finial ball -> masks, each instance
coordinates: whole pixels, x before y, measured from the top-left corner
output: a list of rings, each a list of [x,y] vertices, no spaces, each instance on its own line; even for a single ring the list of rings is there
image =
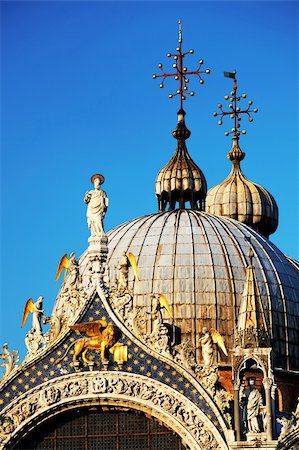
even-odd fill
[[[189,52],[190,54],[194,54],[194,49],[190,49]]]
[[[201,59],[200,61],[199,61],[200,66],[201,65],[205,62]]]
[[[162,64],[160,62],[158,65],[158,68],[162,68]]]
[[[204,80],[202,79],[200,79],[199,82],[200,84],[204,84]]]

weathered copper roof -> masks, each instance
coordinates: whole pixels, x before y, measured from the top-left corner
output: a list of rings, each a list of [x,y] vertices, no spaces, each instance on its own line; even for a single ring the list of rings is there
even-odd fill
[[[194,347],[198,348],[202,327],[215,328],[223,335],[227,348],[233,348],[233,334],[236,327],[238,314],[246,280],[246,269],[250,262],[247,256],[250,246],[254,254],[255,278],[263,308],[267,326],[276,356],[275,367],[299,369],[299,304],[299,270],[282,253],[279,249],[261,234],[235,220],[214,216],[204,212],[189,210],[176,210],[171,212],[154,214],[138,218],[125,223],[109,232],[109,252],[108,261],[111,281],[115,278],[116,270],[122,251],[133,253],[137,259],[140,281],[135,282],[131,273],[130,284],[134,291],[134,301],[137,306],[151,307],[150,294],[163,293],[171,304],[176,326],[180,327],[185,338],[190,338]],[[199,349],[197,359],[201,358]]]
[[[278,223],[278,208],[275,200],[271,194],[263,187],[248,180],[243,174],[240,167],[240,161],[244,158],[245,154],[240,148],[238,142],[238,138],[234,136],[232,148],[228,154],[228,158],[232,161],[233,165],[231,172],[225,180],[208,191],[206,199],[206,211],[212,214],[232,218],[252,227],[262,233],[267,237],[277,229]]]

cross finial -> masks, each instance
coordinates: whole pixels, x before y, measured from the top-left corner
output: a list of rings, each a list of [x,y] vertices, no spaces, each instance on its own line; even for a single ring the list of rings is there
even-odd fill
[[[254,121],[250,113],[258,113],[258,108],[251,109],[253,102],[250,100],[247,108],[242,109],[238,106],[238,102],[242,99],[244,99],[248,96],[245,93],[240,96],[237,95],[237,86],[236,71],[232,72],[224,72],[224,76],[228,78],[232,78],[234,80],[233,89],[230,96],[227,95],[223,98],[230,101],[229,107],[230,111],[224,111],[221,103],[217,105],[221,112],[215,112],[212,114],[216,117],[217,116],[221,116],[218,122],[219,125],[222,125],[222,121],[223,117],[229,115],[234,121],[234,126],[231,130],[231,132],[225,132],[225,135],[233,134],[234,136],[238,138],[240,134],[240,129],[241,115],[245,113],[248,117],[249,122]],[[241,133],[246,135],[246,130],[242,130]]]
[[[179,20],[178,39],[179,45],[176,49],[176,53],[167,53],[167,57],[174,59],[173,68],[175,69],[174,72],[164,72],[163,66],[160,62],[157,67],[161,70],[162,74],[158,75],[154,74],[153,77],[154,79],[159,78],[163,78],[160,84],[160,88],[164,88],[164,81],[169,77],[174,77],[175,80],[179,82],[179,87],[176,92],[177,93],[167,95],[170,99],[176,96],[180,96],[180,110],[184,109],[183,108],[183,102],[186,98],[187,95],[193,96],[195,95],[194,91],[189,91],[188,85],[190,80],[188,76],[192,75],[196,75],[199,79],[199,83],[203,85],[204,81],[200,74],[210,74],[210,69],[200,70],[204,62],[201,58],[199,61],[199,65],[197,69],[193,71],[188,70],[188,69],[184,64],[184,59],[186,55],[190,54],[194,54],[194,50],[192,49],[187,52],[183,52],[182,47],[182,22],[183,21]]]

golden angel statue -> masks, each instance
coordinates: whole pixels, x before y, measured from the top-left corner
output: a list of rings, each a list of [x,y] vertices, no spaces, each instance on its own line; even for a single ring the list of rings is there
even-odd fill
[[[24,309],[21,325],[22,328],[25,324],[29,314],[31,313],[32,315],[32,331],[38,335],[42,335],[41,321],[43,316],[43,311],[42,307],[44,298],[41,295],[34,304],[32,298],[29,298],[26,303]]]
[[[78,262],[75,258],[75,254],[73,251],[68,259],[67,254],[65,254],[61,257],[57,270],[56,274],[55,281],[58,281],[63,270],[65,270],[65,272],[64,277],[66,274],[68,270],[69,272],[69,283],[70,287],[75,287],[78,281],[79,275],[79,266]]]
[[[207,368],[213,366],[213,350],[214,344],[215,342],[227,357],[228,354],[224,342],[223,338],[219,332],[215,329],[211,327],[210,331],[205,327],[203,327],[202,332],[202,336],[199,340],[201,345],[201,349],[204,367]]]
[[[77,359],[81,354],[83,362],[88,364],[89,360],[87,359],[86,355],[89,350],[93,350],[100,351],[102,361],[106,361],[106,350],[111,349],[120,337],[120,331],[114,324],[106,322],[106,319],[102,319],[94,322],[86,322],[73,325],[68,325],[70,329],[74,330],[78,333],[84,333],[89,337],[85,337],[78,339],[70,344],[63,356],[54,362],[56,365],[63,360],[73,345],[74,347],[73,362],[77,362]]]
[[[131,266],[133,270],[133,271],[136,281],[139,281],[139,278],[137,262],[135,257],[134,254],[129,252],[127,255],[125,251],[121,252],[121,257],[118,264],[116,268],[118,271],[116,279],[116,284],[118,291],[123,291],[127,290],[128,286],[128,279],[129,267]]]

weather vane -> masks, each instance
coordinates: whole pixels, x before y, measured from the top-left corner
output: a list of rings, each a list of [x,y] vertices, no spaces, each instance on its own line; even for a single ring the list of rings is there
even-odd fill
[[[164,81],[169,77],[174,77],[175,80],[179,81],[179,87],[175,93],[167,96],[172,99],[175,95],[180,97],[180,109],[183,109],[183,102],[186,98],[187,95],[194,96],[194,91],[188,92],[188,88],[189,78],[187,78],[191,75],[197,75],[199,79],[199,83],[203,85],[204,81],[200,74],[210,74],[210,69],[202,70],[200,69],[204,63],[202,59],[199,61],[199,65],[197,70],[191,71],[184,65],[184,59],[186,55],[190,54],[194,54],[194,50],[192,49],[187,52],[182,52],[182,23],[180,19],[179,21],[178,41],[179,45],[176,49],[176,53],[167,53],[167,57],[171,58],[171,56],[174,60],[173,68],[175,69],[173,73],[167,73],[163,71],[163,66],[160,62],[157,67],[161,70],[162,74],[158,75],[154,74],[153,77],[154,79],[158,78],[162,78],[162,82],[160,84],[160,88],[164,88]]]
[[[224,72],[225,77],[234,79],[233,91],[231,91],[231,96],[225,95],[224,99],[230,101],[229,107],[229,111],[224,111],[222,105],[223,104],[218,104],[218,108],[219,108],[221,112],[215,112],[212,114],[216,117],[217,116],[222,116],[218,122],[219,125],[222,125],[222,121],[223,117],[229,115],[234,121],[234,126],[231,130],[231,132],[225,132],[225,135],[233,134],[235,137],[239,137],[240,133],[239,128],[240,130],[241,124],[240,126],[241,118],[241,114],[247,114],[249,122],[252,122],[253,120],[251,113],[258,113],[258,108],[251,109],[253,102],[250,100],[246,109],[242,109],[237,105],[241,98],[246,99],[247,95],[243,93],[241,97],[237,95],[237,86],[236,71],[233,72]],[[241,133],[246,135],[246,130],[242,130]]]

